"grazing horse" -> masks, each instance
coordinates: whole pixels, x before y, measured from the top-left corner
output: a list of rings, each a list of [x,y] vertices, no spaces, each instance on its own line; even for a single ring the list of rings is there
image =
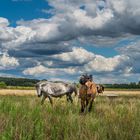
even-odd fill
[[[102,95],[104,91],[104,86],[100,84],[97,85],[97,91],[99,96],[100,92]]]
[[[50,103],[53,104],[51,96],[52,97],[61,97],[65,95],[66,95],[67,99],[68,102],[70,100],[72,104],[73,100],[71,96],[74,91],[76,96],[77,94],[77,90],[76,85],[62,82],[56,82],[44,81],[40,81],[42,82],[38,82],[36,85],[36,88],[38,97],[41,97],[42,96],[41,104],[43,104],[46,98],[49,98]]]
[[[89,113],[91,111],[93,102],[96,96],[97,90],[96,84],[93,82],[89,80],[90,81],[88,81],[83,85],[80,87],[79,92],[79,97],[81,100],[81,112],[83,112],[88,108]]]

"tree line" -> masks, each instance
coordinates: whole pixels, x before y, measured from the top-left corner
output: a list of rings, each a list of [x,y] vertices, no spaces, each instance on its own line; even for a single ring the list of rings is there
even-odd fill
[[[31,87],[35,86],[36,83],[40,81],[41,80],[36,79],[32,79],[22,78],[18,78],[4,77],[0,77],[0,87],[6,88],[4,87],[9,86],[20,86],[27,87]]]
[[[0,88],[6,88],[8,86],[14,86],[29,87],[34,87],[36,83],[40,81],[41,80],[36,79],[20,78],[4,77],[0,77]],[[133,82],[125,84],[116,84],[118,83],[114,84],[102,84],[106,87],[104,88],[119,88],[132,89],[136,89],[140,88],[140,81],[138,82]],[[79,83],[76,85],[79,86]]]
[[[119,88],[132,89],[139,89],[140,87],[140,81],[138,82],[132,82],[125,84],[116,84],[118,83],[114,84],[105,84],[103,85],[107,88]]]

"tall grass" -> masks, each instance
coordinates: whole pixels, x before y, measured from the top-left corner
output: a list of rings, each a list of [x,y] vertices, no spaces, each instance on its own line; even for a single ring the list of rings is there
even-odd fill
[[[97,97],[93,108],[91,113],[81,115],[79,112],[80,108],[79,103],[75,102],[72,104],[66,102],[65,99],[54,99],[54,107],[51,106],[47,100],[43,106],[40,105],[40,99],[36,97],[28,96],[19,97],[17,96],[0,96],[0,140],[140,140],[140,103],[139,99],[135,98],[129,98],[121,97],[117,99],[112,100],[112,101],[107,98],[103,97]]]

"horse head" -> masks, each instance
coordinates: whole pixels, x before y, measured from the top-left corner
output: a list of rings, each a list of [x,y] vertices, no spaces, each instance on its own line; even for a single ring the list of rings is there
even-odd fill
[[[36,92],[38,97],[41,97],[42,95],[41,89],[42,89],[40,82],[39,84],[38,82],[35,86],[37,92]]]
[[[97,85],[97,92],[99,93],[103,93],[104,91],[104,86],[102,85]]]

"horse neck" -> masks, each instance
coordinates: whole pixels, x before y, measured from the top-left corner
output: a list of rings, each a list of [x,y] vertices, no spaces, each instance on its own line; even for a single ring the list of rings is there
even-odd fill
[[[97,93],[97,88],[95,83],[91,81],[87,81],[86,84],[87,87],[90,93],[91,91],[93,94]]]
[[[87,81],[86,84],[87,88],[88,87],[92,86],[93,82],[91,81]]]

